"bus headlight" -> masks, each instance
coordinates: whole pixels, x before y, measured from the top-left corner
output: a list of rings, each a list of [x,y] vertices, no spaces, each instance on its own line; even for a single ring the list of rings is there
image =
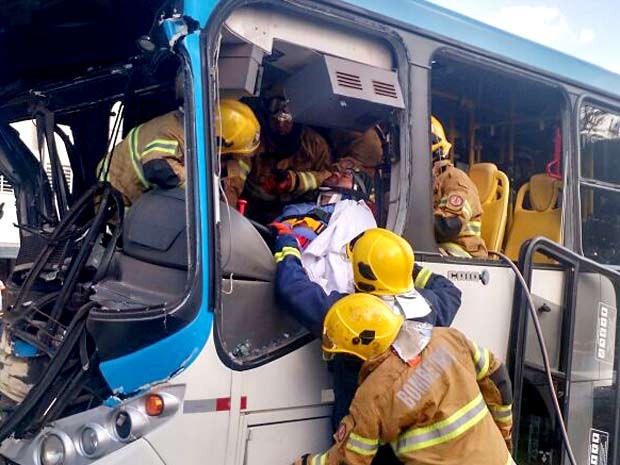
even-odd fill
[[[80,432],[78,440],[81,453],[88,458],[94,458],[99,456],[105,452],[109,445],[111,438],[107,431],[100,425],[91,423],[84,426]]]
[[[40,459],[41,465],[63,465],[65,462],[66,451],[64,443],[60,436],[51,432],[42,440],[40,448]]]
[[[123,442],[127,442],[141,436],[148,427],[149,423],[148,419],[144,413],[133,407],[129,406],[117,412],[113,417],[112,429],[119,440]]]
[[[129,439],[131,434],[132,426],[132,422],[130,414],[126,411],[122,410],[117,413],[114,419],[114,430],[117,436],[120,440],[125,441]]]
[[[96,453],[99,446],[99,439],[96,431],[93,428],[87,427],[82,430],[80,437],[80,444],[85,455],[92,456]]]

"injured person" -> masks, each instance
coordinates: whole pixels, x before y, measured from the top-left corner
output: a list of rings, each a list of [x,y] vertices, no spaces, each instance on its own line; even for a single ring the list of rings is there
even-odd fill
[[[345,293],[353,292],[353,274],[346,247],[353,239],[369,229],[378,227],[370,206],[370,178],[365,173],[351,170],[337,172],[328,179],[319,190],[317,203],[304,203],[287,205],[272,227],[278,232],[286,232],[290,230],[299,242],[302,251],[301,258],[302,264],[310,279],[321,286],[326,293],[334,291]]]

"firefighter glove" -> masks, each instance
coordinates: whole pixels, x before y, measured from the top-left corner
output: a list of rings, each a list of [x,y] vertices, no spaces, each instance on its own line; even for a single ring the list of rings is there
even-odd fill
[[[436,216],[435,219],[434,230],[435,228],[435,235],[438,242],[449,242],[457,238],[462,228],[462,220],[458,217],[442,217]]]
[[[163,189],[171,189],[177,187],[180,183],[180,179],[168,163],[163,159],[155,159],[145,163],[143,167],[144,176],[150,183],[154,184]]]
[[[268,227],[271,231],[273,236],[277,238],[278,236],[282,235],[293,234],[293,232],[289,224],[280,222],[274,222],[270,224],[269,223]]]
[[[297,182],[297,178],[296,174],[292,171],[288,170],[275,170],[274,174],[275,186],[275,194],[281,194],[291,192],[295,190]]]

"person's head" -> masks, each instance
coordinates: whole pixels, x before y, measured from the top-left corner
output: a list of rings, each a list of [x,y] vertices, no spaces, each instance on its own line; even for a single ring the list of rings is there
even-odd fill
[[[349,246],[353,270],[355,288],[359,291],[381,296],[403,294],[413,289],[413,271],[415,258],[412,247],[406,240],[385,228],[374,228],[366,231],[356,238]]]
[[[258,148],[260,141],[260,126],[258,120],[249,106],[243,103],[233,99],[222,99],[216,111],[216,117],[215,121],[217,142],[222,154],[250,154]]]
[[[319,194],[317,200],[317,205],[324,205],[336,203],[342,200],[348,199],[357,200],[369,200],[370,197],[371,183],[370,177],[364,172],[350,169],[351,170],[338,171],[333,174],[326,180],[323,183],[319,189]]]
[[[267,100],[266,104],[266,108],[268,115],[268,124],[271,132],[279,136],[286,136],[290,134],[293,128],[293,116],[288,106],[289,100],[283,95],[275,95]]]
[[[348,295],[336,302],[329,310],[324,320],[322,348],[327,353],[345,353],[353,355],[365,360],[371,357],[385,352],[395,340],[403,321],[403,316],[395,314],[380,298],[367,294],[360,293]]]
[[[448,141],[443,127],[440,121],[432,115],[431,118],[431,151],[433,163],[448,158],[450,150],[452,146]]]

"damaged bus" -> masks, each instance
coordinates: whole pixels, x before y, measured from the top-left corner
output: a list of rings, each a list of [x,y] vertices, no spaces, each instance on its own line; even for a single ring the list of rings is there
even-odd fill
[[[301,325],[278,308],[273,287],[275,266],[266,227],[223,202],[214,123],[215,109],[222,98],[240,99],[252,106],[272,86],[284,86],[295,120],[323,134],[335,129],[360,132],[380,123],[386,139],[374,179],[377,223],[402,235],[413,244],[418,262],[452,280],[464,294],[454,326],[507,361],[514,382],[515,460],[521,464],[569,464],[554,404],[556,400],[578,463],[620,464],[617,318],[620,174],[620,76],[422,1],[263,0],[96,2],[60,1],[27,1],[1,11],[0,174],[12,186],[20,246],[3,297],[0,366],[0,461],[24,465],[145,464],[287,464],[303,453],[321,451],[330,445],[331,380],[317,343]],[[179,107],[174,79],[181,68],[186,185],[171,190],[149,189],[128,210],[110,185],[98,182],[97,167],[107,152],[136,126]],[[441,256],[433,233],[430,114],[444,122],[454,164],[468,172],[478,189],[484,212],[481,232],[489,250],[505,256],[487,260]],[[25,143],[15,125],[26,123],[36,128],[36,146]],[[512,263],[517,262],[528,286],[522,285]]]

